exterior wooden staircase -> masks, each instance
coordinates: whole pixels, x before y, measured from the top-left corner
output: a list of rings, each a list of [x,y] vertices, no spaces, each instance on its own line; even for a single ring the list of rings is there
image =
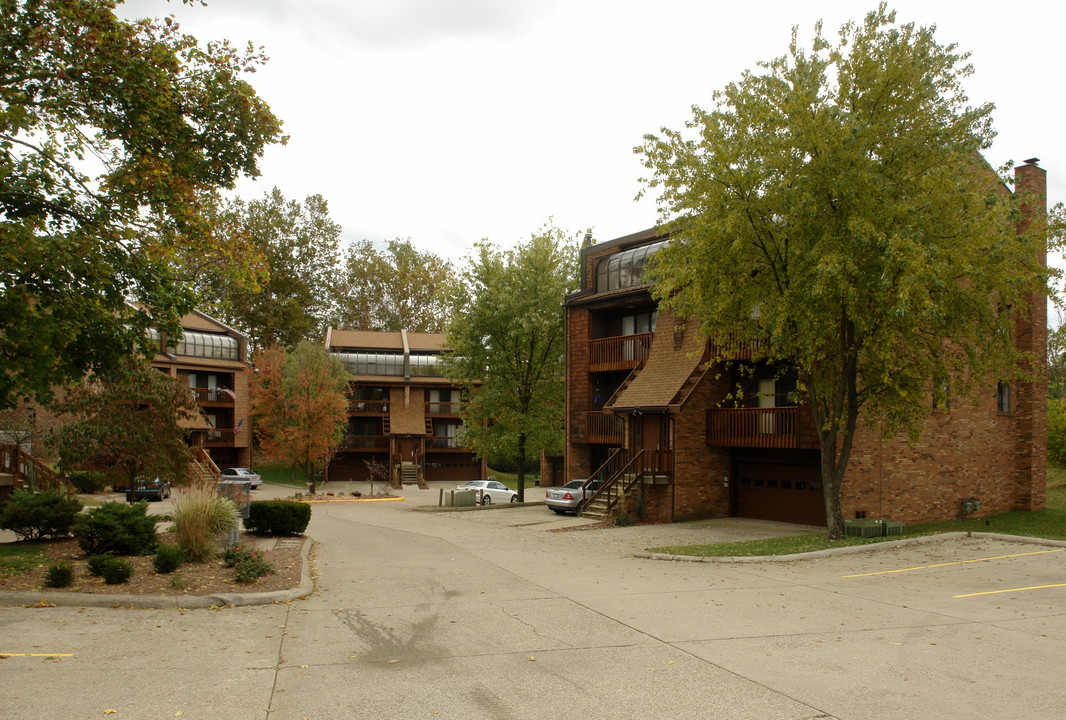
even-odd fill
[[[209,455],[203,448],[194,447],[192,459],[188,466],[187,473],[190,483],[194,487],[213,487],[220,478],[220,471]]]
[[[26,489],[58,493],[70,497],[75,491],[73,487],[64,477],[47,465],[26,452],[18,445],[0,445],[0,473],[13,476],[13,484],[10,488]]]
[[[627,512],[630,499],[635,497],[639,483],[652,484],[667,484],[672,482],[672,453],[668,451],[642,449],[632,452],[623,447],[614,451],[603,465],[594,472],[584,486],[584,498],[580,510],[581,516],[603,520],[608,520]]]
[[[419,484],[419,476],[418,467],[415,463],[403,462],[400,467],[400,473],[401,485],[413,484],[418,485]]]

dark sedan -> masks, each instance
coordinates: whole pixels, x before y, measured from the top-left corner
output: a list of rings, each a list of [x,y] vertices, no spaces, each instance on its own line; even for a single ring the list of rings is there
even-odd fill
[[[136,479],[133,490],[126,489],[126,498],[128,502],[140,499],[146,499],[160,501],[171,496],[171,482],[157,477],[154,478],[142,477]]]

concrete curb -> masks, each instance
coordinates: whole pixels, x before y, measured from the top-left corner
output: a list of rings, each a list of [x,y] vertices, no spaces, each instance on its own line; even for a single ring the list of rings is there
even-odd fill
[[[1066,541],[993,533],[959,531],[926,536],[854,546],[776,556],[689,556],[660,553],[636,553],[633,557],[666,561],[717,563],[742,563],[783,562],[873,551],[882,549],[968,538],[997,540],[1022,544],[1031,544],[1055,547],[1066,547]]]
[[[519,508],[544,504],[543,500],[538,501],[530,501],[501,504],[494,503],[487,506],[483,505],[465,506],[451,507],[453,506],[437,506],[427,505],[417,506],[411,509],[417,512],[461,512],[498,510]]]
[[[276,591],[218,594],[210,596],[164,596],[70,592],[30,591],[0,591],[0,606],[42,606],[121,608],[120,607],[159,609],[170,608],[192,609],[231,606],[251,606],[286,602],[312,594],[314,589],[309,558],[314,541],[306,535],[301,549],[302,569],[300,583],[294,588]]]

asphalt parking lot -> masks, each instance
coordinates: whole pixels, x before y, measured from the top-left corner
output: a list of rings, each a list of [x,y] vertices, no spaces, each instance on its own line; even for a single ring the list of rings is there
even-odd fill
[[[1066,550],[1061,547],[969,538],[784,562],[748,563],[671,562],[634,557],[648,546],[713,538],[794,533],[794,526],[731,519],[682,525],[589,530],[581,519],[557,516],[541,505],[437,514],[414,509],[436,503],[437,491],[405,491],[403,502],[315,504],[309,534],[316,538],[316,592],[287,604],[207,610],[39,607],[0,607],[0,640],[6,692],[0,718],[97,717],[111,709],[116,717],[247,718],[718,718],[1062,718],[1066,707]]]

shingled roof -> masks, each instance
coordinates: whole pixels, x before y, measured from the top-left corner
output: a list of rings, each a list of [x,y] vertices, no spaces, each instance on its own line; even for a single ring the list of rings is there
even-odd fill
[[[646,363],[629,385],[625,387],[608,407],[617,410],[644,408],[667,408],[703,359],[705,342],[700,336],[694,324],[688,324],[683,331],[675,332],[675,323],[671,313],[660,311],[655,333],[653,337]],[[674,336],[683,333],[678,344]]]

